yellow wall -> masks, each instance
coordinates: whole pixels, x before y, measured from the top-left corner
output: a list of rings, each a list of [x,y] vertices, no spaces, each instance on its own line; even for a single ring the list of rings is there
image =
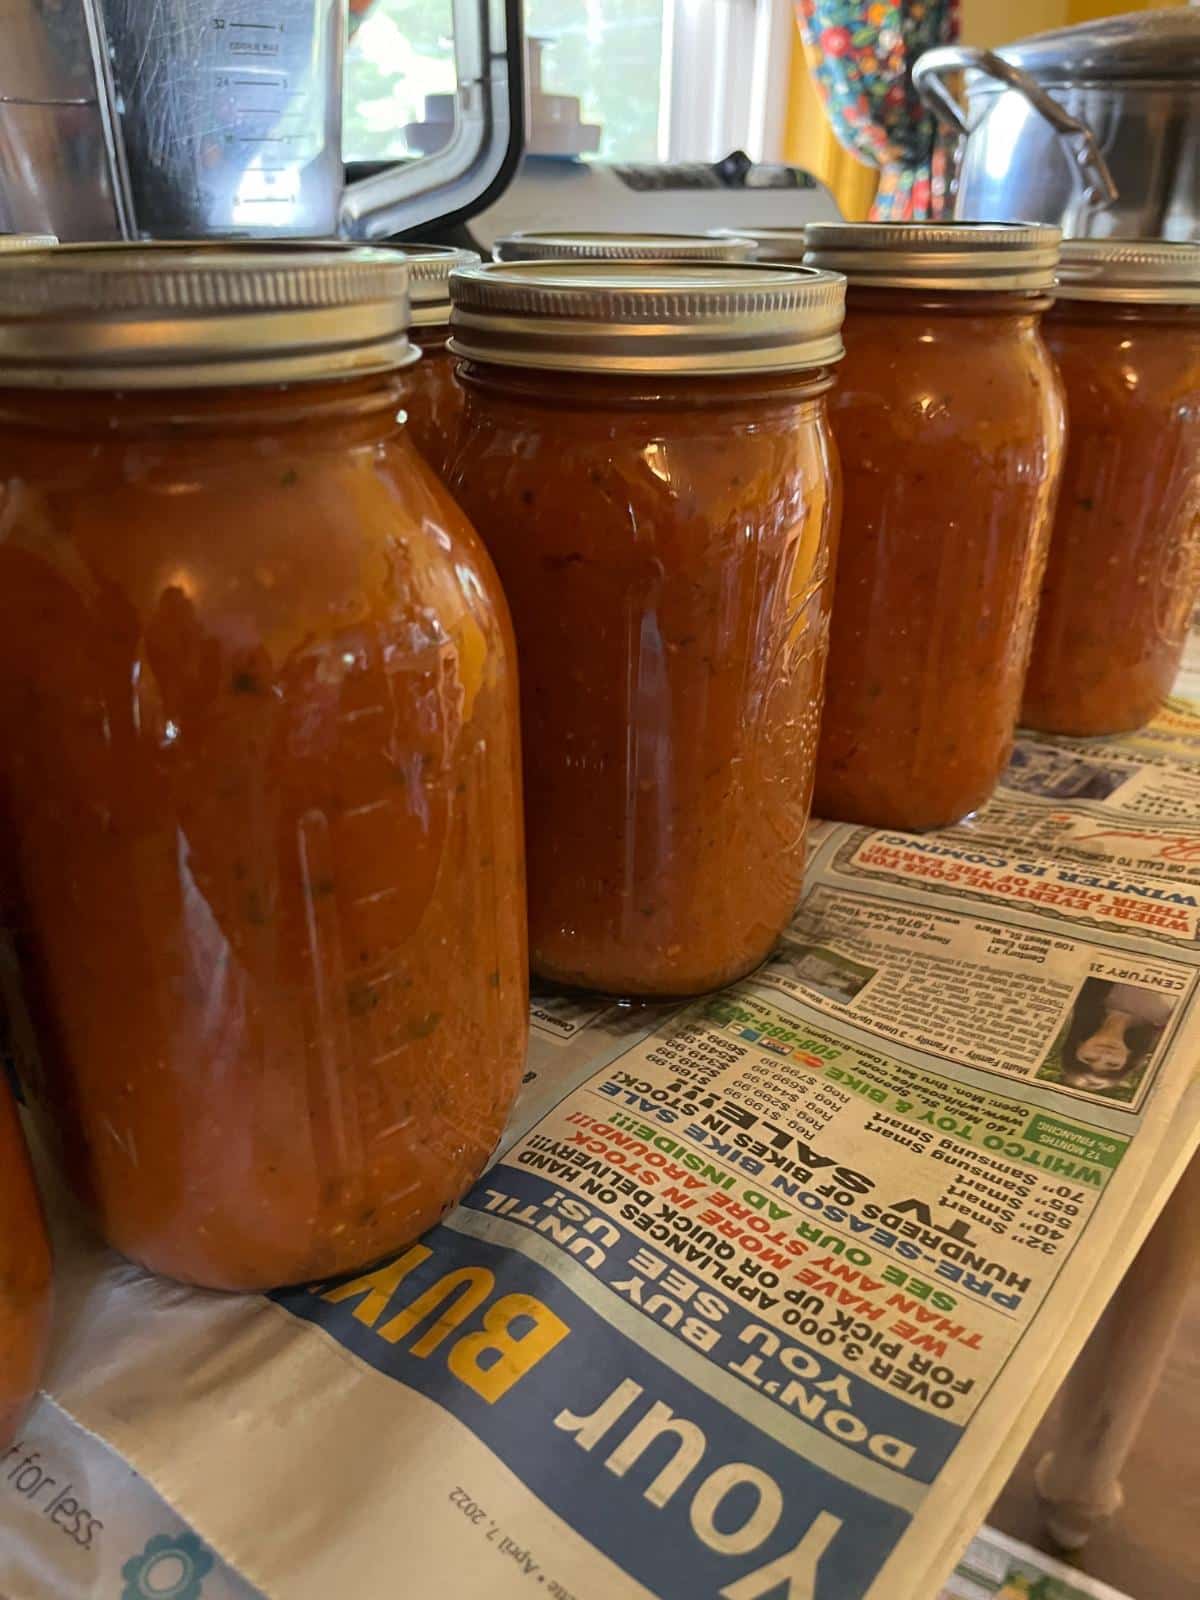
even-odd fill
[[[1117,14],[1160,9],[1169,9],[1186,5],[1189,0],[1126,0],[1120,4],[1109,3],[1109,0],[1069,0],[1066,6],[1068,23],[1072,24],[1098,19]]]
[[[961,34],[963,42],[988,48],[1014,41],[1030,34],[1099,19],[1107,16],[1144,10],[1163,9],[1185,4],[1187,0],[961,0]]]
[[[1032,34],[1063,26],[1082,19],[1068,15],[1074,8],[1070,0],[960,0],[960,21],[962,42],[988,49]],[[1111,12],[1132,9],[1128,4],[1115,4],[1108,7]]]
[[[840,145],[833,133],[806,64],[804,48],[797,29],[793,39],[784,159],[807,168],[830,187],[845,217],[855,219],[865,218],[876,188],[876,170],[861,163]],[[1185,4],[1187,0],[961,0],[961,41],[986,48],[1013,41],[1029,34],[1122,13]]]

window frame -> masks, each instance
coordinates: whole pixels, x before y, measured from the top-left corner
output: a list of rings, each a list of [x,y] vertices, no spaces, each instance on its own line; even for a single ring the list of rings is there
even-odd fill
[[[795,23],[792,0],[664,0],[658,158],[665,161],[717,159],[740,148],[756,161],[776,162],[782,160]]]
[[[739,148],[757,162],[777,162],[783,159],[792,58],[796,33],[793,0],[660,0],[661,29],[656,160],[661,161],[717,161]],[[461,46],[463,6],[474,8],[479,0],[447,0],[449,15],[455,19],[453,60],[459,98],[471,92],[474,73],[462,74]],[[383,166],[399,157],[385,157],[378,160]],[[413,110],[419,121],[420,111],[414,98]]]

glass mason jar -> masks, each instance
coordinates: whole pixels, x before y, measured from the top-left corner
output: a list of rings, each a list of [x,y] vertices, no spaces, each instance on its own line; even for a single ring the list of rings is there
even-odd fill
[[[44,1218],[12,1096],[0,1066],[0,1453],[9,1447],[39,1383],[49,1336],[52,1293],[51,1255]]]
[[[519,1081],[528,1015],[513,645],[507,611],[490,562],[464,518],[397,428],[398,374],[408,359],[406,268],[392,253],[243,246],[71,246],[0,264],[0,477],[6,496],[0,556],[0,806],[20,864],[19,955],[45,1062],[41,1101],[68,1170],[112,1244],[146,1266],[207,1287],[247,1290],[342,1273],[398,1248],[439,1218],[477,1176],[497,1140]]]
[[[413,243],[387,247],[402,256],[409,266],[411,318],[410,331],[420,350],[420,358],[403,369],[401,396],[405,425],[422,456],[440,477],[446,477],[458,445],[464,398],[455,377],[455,361],[447,348],[450,306],[449,276],[456,268],[479,263],[479,254],[465,249]]]
[[[986,801],[1007,761],[1017,717],[1063,450],[1064,422],[1059,382],[1037,327],[1053,280],[1059,230],[1024,224],[810,224],[808,261],[847,272],[846,358],[830,413],[843,469],[845,500],[814,808],[824,818],[924,831],[954,823]]]
[[[1200,244],[1120,239],[1065,242],[1055,304],[1045,319],[1044,334],[1065,386],[1069,424],[1067,455],[1022,708],[1022,721],[1036,729],[1084,736],[1131,730],[1150,720],[1169,691],[1178,671],[1200,583]]]
[[[11,858],[11,851],[0,840],[0,925],[7,927],[12,921],[15,898],[15,864]],[[57,235],[49,234],[22,233],[0,233],[0,255],[31,250],[41,250],[58,245]]]
[[[835,465],[824,407],[832,363],[839,359],[843,285],[835,275],[731,265],[543,262],[492,266],[454,275],[452,337],[468,402],[461,451],[450,483],[494,556],[514,613],[520,668],[533,967],[546,979],[628,996],[682,995],[716,988],[765,959],[799,899],[828,626],[829,574],[836,509]]]
[[[493,258],[497,263],[553,259],[652,261],[674,261],[697,260],[739,262],[749,260],[755,247],[749,238],[732,233],[724,237],[705,234],[569,230],[527,230],[500,237],[493,244]]]

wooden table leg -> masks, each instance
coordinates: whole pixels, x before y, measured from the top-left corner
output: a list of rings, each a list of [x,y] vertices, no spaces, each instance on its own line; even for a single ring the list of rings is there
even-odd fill
[[[1195,1268],[1200,1261],[1200,1157],[1192,1159],[1061,1389],[1057,1447],[1041,1459],[1035,1472],[1047,1532],[1066,1551],[1082,1548],[1097,1523],[1115,1512],[1123,1502],[1119,1476],[1157,1385],[1177,1328]]]

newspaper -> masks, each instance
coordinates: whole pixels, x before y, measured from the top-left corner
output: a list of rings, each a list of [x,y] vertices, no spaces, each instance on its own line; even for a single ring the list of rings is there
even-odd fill
[[[939,1600],[1129,1600],[1108,1585],[990,1528],[986,1528],[971,1543]]]
[[[43,1401],[0,1469],[0,1594],[32,1599],[154,1594],[205,1557],[194,1595],[353,1596],[721,1597],[725,1600],[926,1600],[937,1594],[1198,1140],[1194,1066],[1200,1049],[1200,710],[1179,699],[1139,736],[1103,741],[1023,738],[994,800],[969,822],[935,835],[817,824],[802,900],[772,960],[751,978],[692,1004],[640,1008],[566,996],[537,996],[526,1081],[499,1157],[460,1207],[415,1245],[363,1275],[260,1297],[205,1294],[139,1272],[59,1217],[60,1318]],[[113,1497],[114,1473],[135,1477],[160,1531],[132,1553],[141,1525],[109,1540],[86,1495]]]

